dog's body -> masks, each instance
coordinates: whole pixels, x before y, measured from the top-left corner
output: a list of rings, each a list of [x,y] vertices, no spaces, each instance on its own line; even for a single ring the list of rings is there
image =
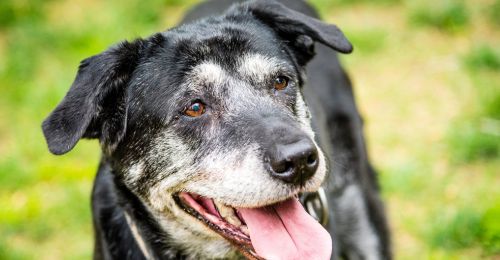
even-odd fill
[[[330,211],[327,229],[332,239],[312,239],[321,248],[333,247],[332,260],[342,256],[351,259],[387,259],[391,257],[388,231],[382,203],[379,198],[376,176],[367,158],[362,129],[362,123],[354,102],[350,81],[340,66],[334,50],[349,52],[351,47],[337,28],[309,17],[318,17],[312,8],[300,0],[283,1],[288,8],[273,2],[258,1],[233,7],[220,17],[233,1],[221,0],[201,4],[189,13],[181,26],[145,39],[122,43],[101,54],[83,61],[74,84],[65,99],[44,123],[44,131],[51,151],[59,155],[69,151],[81,137],[99,138],[104,151],[92,194],[92,206],[95,231],[95,259],[145,259],[208,258],[260,258],[274,249],[256,243],[259,223],[253,224],[253,214],[258,214],[260,207],[272,208],[279,214],[286,212],[278,205],[295,205],[293,197],[300,193],[316,191],[321,184],[326,192]],[[236,230],[208,215],[211,208],[202,198],[209,198],[216,207],[216,214],[243,230],[247,224],[251,231]],[[323,234],[317,224],[304,220],[317,237]],[[317,253],[298,248],[298,252],[310,257]],[[289,214],[302,219],[299,209]],[[254,247],[249,245],[248,231]],[[291,11],[289,7],[307,15]]]

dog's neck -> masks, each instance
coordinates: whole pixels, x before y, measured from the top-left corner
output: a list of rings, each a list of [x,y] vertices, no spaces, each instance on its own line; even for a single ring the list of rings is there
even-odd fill
[[[168,246],[169,235],[162,232],[138,198],[118,180],[116,178],[110,165],[102,160],[94,185],[93,194],[93,198],[99,198],[99,200],[92,199],[92,207],[94,216],[96,243],[95,254],[102,257],[94,257],[97,259],[116,259],[125,256],[135,259],[184,259],[189,258],[178,248]]]

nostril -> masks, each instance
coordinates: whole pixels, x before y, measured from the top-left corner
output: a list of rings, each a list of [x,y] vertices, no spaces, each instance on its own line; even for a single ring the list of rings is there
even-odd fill
[[[310,154],[307,158],[307,165],[312,166],[316,164],[317,160],[317,154],[315,153]]]
[[[288,160],[282,160],[280,161],[275,161],[271,163],[272,170],[276,173],[280,174],[288,172],[292,170],[294,166],[292,162]]]

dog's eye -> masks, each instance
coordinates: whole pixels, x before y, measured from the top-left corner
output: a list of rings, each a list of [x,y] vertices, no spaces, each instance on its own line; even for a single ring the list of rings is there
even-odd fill
[[[281,90],[285,89],[288,86],[289,78],[284,76],[278,76],[274,81],[274,88],[277,90]]]
[[[192,117],[196,117],[200,116],[205,113],[205,108],[204,104],[198,101],[197,101],[193,103],[185,110],[185,114],[188,116]]]

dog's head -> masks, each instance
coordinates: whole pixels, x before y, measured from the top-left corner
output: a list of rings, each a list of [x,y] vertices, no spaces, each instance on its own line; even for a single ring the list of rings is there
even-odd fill
[[[80,138],[99,138],[106,159],[112,164],[116,177],[139,198],[164,231],[176,237],[172,243],[192,254],[213,257],[226,257],[238,251],[248,256],[269,256],[273,254],[263,240],[263,232],[267,232],[270,240],[284,240],[305,237],[316,243],[318,226],[305,217],[295,198],[299,193],[318,189],[326,174],[325,157],[315,142],[310,123],[310,115],[301,93],[304,82],[304,67],[314,54],[314,42],[320,42],[340,52],[351,52],[351,46],[337,27],[304,15],[272,1],[256,1],[232,7],[225,15],[181,26],[147,38],[119,44],[100,54],[84,60],[81,64],[75,81],[64,99],[45,121],[43,127],[49,148],[54,154],[64,154],[73,148]],[[271,223],[277,219],[286,230],[273,230]],[[283,249],[290,243],[281,241]],[[324,247],[331,246],[328,238]],[[281,236],[288,229],[288,237]],[[308,228],[312,237],[306,237]]]

